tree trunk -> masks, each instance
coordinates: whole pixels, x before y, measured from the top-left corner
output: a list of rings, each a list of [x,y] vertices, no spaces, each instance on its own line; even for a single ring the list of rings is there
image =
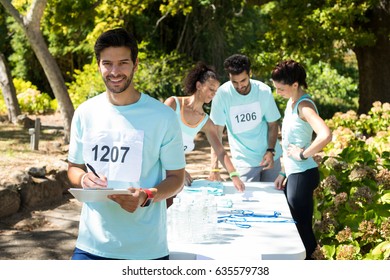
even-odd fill
[[[373,46],[355,47],[354,49],[357,59],[359,71],[359,106],[358,113],[366,113],[371,109],[373,102],[377,101],[386,102],[390,102],[390,21],[389,4],[375,8],[370,16],[370,20],[368,28],[374,32],[377,38]]]
[[[55,97],[57,100],[64,123],[64,140],[67,144],[69,142],[71,122],[74,112],[74,108],[67,90],[64,79],[61,74],[61,72],[57,63],[49,51],[40,29],[40,22],[48,0],[34,0],[26,16],[22,16],[8,0],[0,0],[0,2],[22,28],[25,34],[47,77]]]
[[[9,121],[15,124],[17,121],[17,117],[21,112],[19,104],[16,95],[16,91],[12,79],[8,64],[4,55],[0,52],[0,85],[3,95],[5,102],[7,108]]]
[[[39,61],[43,69],[52,89],[59,106],[60,111],[63,118],[64,124],[64,140],[67,144],[69,142],[70,132],[71,123],[74,111],[74,108],[70,98],[63,78],[61,72],[57,63],[49,51],[42,35],[41,32],[36,32],[27,29],[27,33],[26,34],[33,50]]]

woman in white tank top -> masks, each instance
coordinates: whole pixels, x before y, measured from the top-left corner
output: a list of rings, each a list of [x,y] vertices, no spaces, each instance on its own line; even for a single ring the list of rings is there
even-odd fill
[[[219,160],[224,167],[229,173],[235,187],[238,191],[243,192],[245,187],[234,167],[222,144],[218,138],[216,129],[214,124],[205,112],[203,108],[204,104],[210,103],[214,96],[220,84],[214,69],[199,61],[194,68],[190,70],[184,81],[184,91],[187,96],[183,96],[179,97],[173,96],[167,99],[164,103],[176,111],[182,130],[184,149],[187,154],[194,149],[194,139],[199,130],[204,132],[210,144],[216,152]],[[193,179],[190,174],[186,172],[185,184],[190,186]]]

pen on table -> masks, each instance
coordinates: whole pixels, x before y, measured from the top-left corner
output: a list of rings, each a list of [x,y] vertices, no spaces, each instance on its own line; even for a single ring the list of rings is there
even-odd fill
[[[93,174],[99,178],[101,177],[96,173],[95,169],[90,165],[91,164],[86,163],[86,165],[93,173]]]

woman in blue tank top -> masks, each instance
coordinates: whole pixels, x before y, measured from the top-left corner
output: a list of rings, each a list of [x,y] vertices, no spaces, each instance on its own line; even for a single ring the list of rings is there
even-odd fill
[[[216,127],[209,117],[204,111],[203,106],[211,102],[220,84],[214,69],[208,66],[203,62],[198,62],[193,69],[190,70],[184,81],[184,91],[187,96],[176,97],[176,96],[169,97],[164,103],[172,108],[176,113],[182,130],[184,149],[185,153],[191,152],[194,148],[194,138],[200,130],[204,132],[210,144],[216,152],[221,163],[228,172],[236,189],[241,192],[245,190],[245,185],[241,180],[217,135]],[[191,185],[192,179],[191,175],[186,170],[185,185]]]
[[[272,71],[272,80],[277,93],[288,100],[282,125],[283,169],[275,181],[275,185],[277,189],[284,190],[293,217],[306,250],[306,259],[312,259],[312,253],[316,250],[317,244],[312,227],[313,205],[313,191],[318,186],[320,178],[317,164],[312,157],[323,149],[331,140],[331,132],[323,120],[318,114],[315,104],[308,94],[304,93],[307,88],[306,79],[306,73],[303,67],[298,63],[292,60],[288,60],[279,63]],[[313,130],[316,136],[313,141]]]

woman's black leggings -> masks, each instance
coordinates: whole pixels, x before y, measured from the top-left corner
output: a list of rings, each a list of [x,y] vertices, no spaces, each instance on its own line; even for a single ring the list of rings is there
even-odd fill
[[[319,184],[319,173],[318,168],[313,168],[300,173],[290,174],[284,191],[289,205],[292,216],[296,223],[297,228],[306,250],[306,259],[311,259],[311,256],[317,246],[317,242],[314,235],[312,222],[313,216],[313,192]]]

